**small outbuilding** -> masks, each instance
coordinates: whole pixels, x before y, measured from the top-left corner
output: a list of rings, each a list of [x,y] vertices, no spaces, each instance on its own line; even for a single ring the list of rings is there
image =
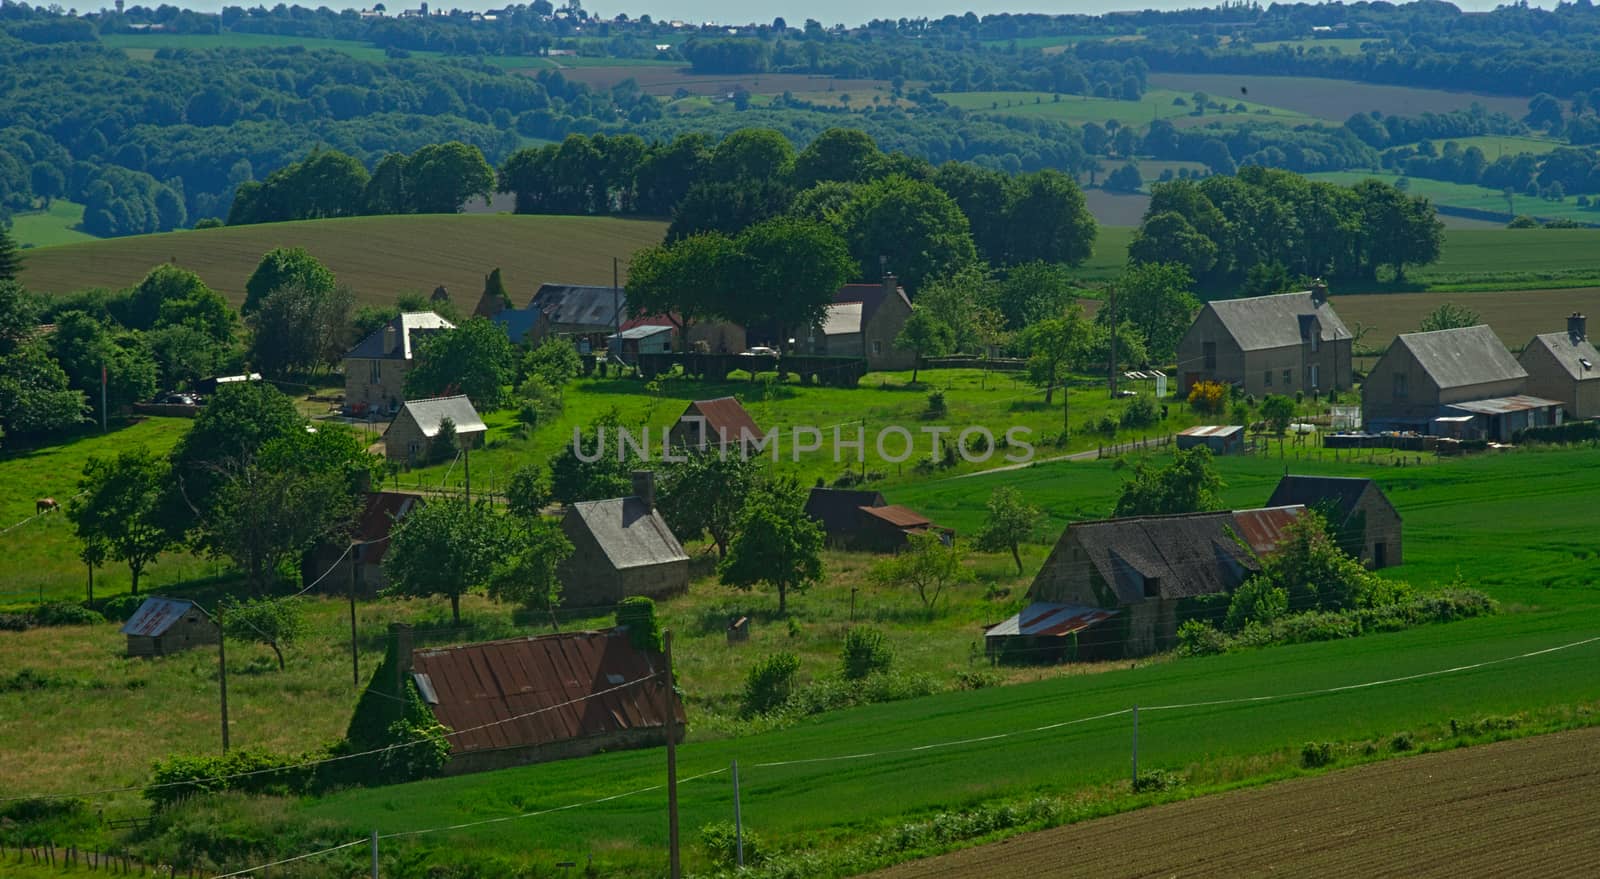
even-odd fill
[[[406,401],[384,435],[386,457],[392,461],[404,461],[412,465],[426,464],[431,460],[433,452],[432,444],[439,434],[444,422],[448,419],[454,427],[457,445],[462,448],[472,448],[480,445],[487,428],[466,395]]]
[[[152,596],[146,599],[119,631],[127,637],[126,655],[130,657],[164,656],[195,647],[217,644],[221,635],[219,627],[200,606],[193,601]]]
[[[1369,478],[1284,475],[1268,501],[1268,507],[1299,505],[1321,512],[1340,533],[1342,547],[1347,554],[1359,559],[1369,568],[1376,569],[1400,565],[1402,561],[1402,522],[1399,513],[1378,485]]]
[[[1236,425],[1208,425],[1190,427],[1177,434],[1176,445],[1179,450],[1185,450],[1201,447],[1207,447],[1213,455],[1223,455],[1240,454],[1244,449],[1244,428]]]
[[[852,548],[878,552],[895,552],[905,546],[911,534],[936,531],[948,542],[954,539],[955,531],[935,525],[924,516],[906,507],[887,504],[881,492],[813,487],[803,511],[820,524],[830,545],[840,548]]]
[[[318,583],[322,592],[343,595],[354,585],[356,591],[363,596],[372,596],[388,586],[382,567],[382,562],[389,546],[389,538],[394,526],[424,501],[421,496],[402,492],[370,491],[364,495],[362,512],[350,540],[320,545],[306,555],[303,562],[302,579],[307,584]]]
[[[861,509],[865,507],[881,507],[888,504],[881,492],[866,490],[833,489],[818,486],[811,489],[803,512],[820,524],[829,543],[835,546],[845,545],[852,540],[860,526]]]
[[[575,503],[568,507],[561,525],[574,550],[557,570],[564,591],[563,602],[570,607],[596,607],[612,605],[630,596],[664,597],[687,591],[689,576],[689,557],[656,508],[654,478],[652,471],[636,471],[633,475],[634,495],[627,497]]]
[[[673,349],[673,339],[676,331],[672,325],[640,324],[610,335],[606,339],[607,350],[631,365],[637,365],[639,356],[645,354],[670,354]]]
[[[859,508],[859,524],[851,544],[856,548],[879,552],[897,552],[906,546],[911,536],[931,532],[937,533],[947,546],[954,540],[955,532],[951,529],[939,527],[923,515],[901,505],[883,505],[879,506],[863,506]]]
[[[742,448],[746,436],[758,441],[763,435],[754,420],[734,396],[691,402],[669,433],[669,442],[673,447],[702,451],[708,448],[727,449],[731,453]]]

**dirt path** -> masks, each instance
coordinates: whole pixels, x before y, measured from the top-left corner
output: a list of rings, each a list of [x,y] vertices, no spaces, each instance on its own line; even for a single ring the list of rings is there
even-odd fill
[[[1179,877],[1222,876],[1415,877],[1600,875],[1600,808],[1600,729],[1589,729],[1385,762],[1322,776],[1146,809],[1087,823],[1024,835],[1007,841],[907,864],[876,874],[881,879],[933,879],[937,877]]]

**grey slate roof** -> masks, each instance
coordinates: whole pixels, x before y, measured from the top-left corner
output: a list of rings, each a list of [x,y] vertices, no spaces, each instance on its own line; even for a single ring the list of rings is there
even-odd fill
[[[458,434],[484,432],[486,426],[467,397],[463,395],[408,401],[404,404],[400,418],[408,412],[425,436],[431,438],[437,435],[444,418],[448,417],[453,423]]]
[[[1573,380],[1581,380],[1600,379],[1600,352],[1586,339],[1575,339],[1567,332],[1556,332],[1536,335],[1529,345],[1531,347],[1538,345],[1545,347]]]
[[[1341,515],[1347,519],[1353,514],[1364,493],[1370,490],[1376,493],[1379,500],[1398,516],[1392,504],[1372,480],[1363,478],[1296,475],[1283,475],[1266,505],[1272,507],[1298,504],[1311,508],[1326,499],[1333,499]]]
[[[1452,388],[1527,378],[1528,374],[1511,354],[1488,325],[1398,335],[1394,343],[1407,349],[1439,388]]]
[[[1260,567],[1248,551],[1229,535],[1234,521],[1231,512],[1126,518],[1075,524],[1070,529],[1106,583],[1112,587],[1121,605],[1145,601],[1144,580],[1158,578],[1160,597],[1170,599],[1217,593],[1232,589]]]
[[[576,517],[593,536],[614,567],[620,570],[683,561],[689,559],[680,543],[657,511],[648,507],[636,496],[574,503],[566,515]]]
[[[410,312],[401,314],[365,338],[347,353],[346,357],[370,359],[412,359],[424,336],[431,332],[454,328],[454,324],[432,312]],[[386,330],[393,326],[399,334],[401,344],[396,352],[386,352],[384,345]]]
[[[1213,301],[1207,304],[1244,351],[1263,350],[1298,345],[1309,338],[1312,316],[1320,329],[1320,339],[1324,342],[1353,338],[1351,333],[1327,301],[1317,305],[1310,291],[1265,296]]]
[[[609,330],[626,320],[628,310],[626,289],[602,286],[547,284],[542,285],[532,298],[528,308],[545,312],[555,325],[589,328],[593,331]]]

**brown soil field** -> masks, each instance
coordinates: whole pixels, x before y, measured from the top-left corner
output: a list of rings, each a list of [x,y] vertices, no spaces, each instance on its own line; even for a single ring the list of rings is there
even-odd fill
[[[750,93],[776,95],[788,90],[797,94],[836,91],[855,93],[881,91],[887,95],[891,87],[887,81],[868,79],[836,79],[831,77],[773,73],[738,75],[699,75],[690,73],[688,68],[636,66],[579,68],[563,70],[562,75],[571,80],[582,82],[597,88],[610,88],[627,79],[634,79],[644,92],[654,95],[673,95],[680,87],[694,95],[712,95],[725,94],[742,84]]]
[[[1600,287],[1492,292],[1432,292],[1333,296],[1333,305],[1343,321],[1353,329],[1358,322],[1372,331],[1362,339],[1362,347],[1385,347],[1400,333],[1415,332],[1424,317],[1445,303],[1454,303],[1478,313],[1482,322],[1491,326],[1507,346],[1517,351],[1537,333],[1553,332],[1565,329],[1565,317],[1575,311],[1593,313],[1600,302]]]
[[[1447,877],[1473,876],[1530,877],[1595,875],[1600,854],[1600,765],[1592,757],[1600,742],[1600,729],[1587,729],[1403,759],[1216,796],[1202,797],[1037,833],[900,866],[875,875],[883,879],[937,879],[941,877],[1182,877],[1186,876]]]
[[[1341,123],[1352,114],[1376,110],[1382,113],[1411,116],[1427,112],[1439,113],[1466,108],[1476,101],[1491,112],[1500,111],[1519,118],[1527,112],[1527,98],[1370,84],[1350,81],[1301,77],[1250,76],[1245,75],[1152,73],[1148,78],[1151,87],[1172,89],[1186,92],[1203,91],[1219,99],[1234,100],[1241,96],[1240,87],[1248,88],[1248,101],[1281,107]]]

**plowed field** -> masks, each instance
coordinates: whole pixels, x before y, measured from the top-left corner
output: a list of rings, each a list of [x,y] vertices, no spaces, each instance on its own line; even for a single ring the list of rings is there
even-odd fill
[[[1091,877],[1278,876],[1357,877],[1564,876],[1595,875],[1600,851],[1600,762],[1593,759],[1600,730],[1589,729],[1380,763],[1341,772],[1151,808],[1091,822],[1029,834],[995,844],[903,865],[878,874],[879,879],[935,879],[939,877]]]

